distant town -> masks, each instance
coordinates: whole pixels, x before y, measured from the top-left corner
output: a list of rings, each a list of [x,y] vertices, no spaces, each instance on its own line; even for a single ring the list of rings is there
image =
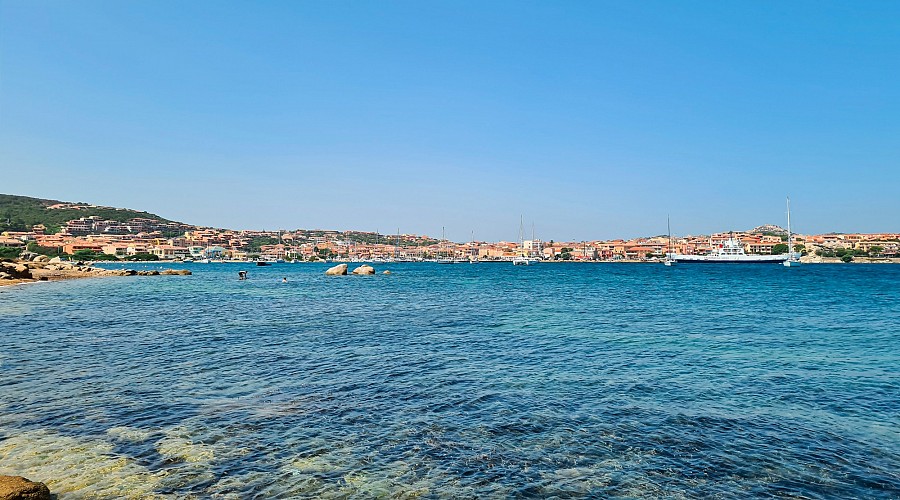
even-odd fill
[[[317,261],[323,260],[372,261],[423,261],[435,259],[506,261],[522,256],[549,261],[651,261],[660,259],[668,252],[684,254],[705,254],[732,237],[739,241],[747,254],[788,253],[787,232],[779,226],[765,225],[747,231],[691,236],[662,235],[644,238],[582,241],[543,241],[536,239],[492,242],[482,241],[453,242],[425,235],[305,229],[274,231],[233,230],[201,227],[149,218],[133,218],[123,221],[110,220],[99,216],[84,216],[65,221],[53,232],[42,224],[35,224],[26,231],[0,231],[0,251],[15,253],[25,250],[51,256],[69,256],[84,260],[168,260],[172,261],[211,260]],[[875,234],[797,234],[793,236],[794,250],[809,255],[844,258],[854,256],[896,258],[900,252],[900,233],[879,233]],[[47,206],[48,210],[90,209],[92,205],[59,203]]]

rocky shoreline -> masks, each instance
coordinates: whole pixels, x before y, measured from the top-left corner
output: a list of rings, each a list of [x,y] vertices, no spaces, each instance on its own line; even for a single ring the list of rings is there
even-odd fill
[[[164,270],[144,270],[122,269],[110,270],[93,267],[82,262],[71,262],[63,261],[57,258],[52,259],[41,255],[25,255],[24,258],[14,259],[5,259],[0,262],[0,286],[12,285],[43,281],[54,281],[83,278],[125,276],[192,275],[191,271],[170,269]]]

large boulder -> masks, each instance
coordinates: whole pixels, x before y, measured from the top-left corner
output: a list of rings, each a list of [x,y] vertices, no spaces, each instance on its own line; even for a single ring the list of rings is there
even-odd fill
[[[193,273],[189,270],[178,270],[168,269],[160,272],[158,273],[161,275],[190,275]]]
[[[352,271],[352,274],[357,275],[375,275],[375,269],[371,266],[365,264],[358,267]]]
[[[49,260],[50,263],[61,263],[62,261],[62,259],[58,256],[56,257],[54,257]]]
[[[20,252],[19,259],[25,261],[30,261],[39,254],[37,254],[33,252],[27,251],[25,251],[21,253]]]
[[[0,476],[0,500],[49,500],[52,498],[48,488],[43,482],[34,482],[20,476]]]
[[[48,262],[51,260],[48,256],[44,255],[39,255],[31,259],[35,262]]]
[[[31,279],[32,277],[31,271],[27,265],[19,263],[3,263],[0,266],[0,271],[1,271],[15,279]]]
[[[340,264],[333,267],[325,271],[325,275],[347,275],[348,265],[346,264]]]

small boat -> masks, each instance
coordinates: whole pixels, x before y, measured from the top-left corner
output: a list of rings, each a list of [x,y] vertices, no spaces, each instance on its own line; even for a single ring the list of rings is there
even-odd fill
[[[518,266],[527,266],[531,264],[531,263],[528,259],[523,256],[517,256],[519,257],[515,257],[512,261],[513,265]]]
[[[259,260],[260,261],[256,261],[256,265],[259,266],[269,266],[272,264],[270,263],[265,261]]]

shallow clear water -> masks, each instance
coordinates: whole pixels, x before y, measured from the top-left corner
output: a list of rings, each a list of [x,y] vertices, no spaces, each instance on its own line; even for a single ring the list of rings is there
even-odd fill
[[[193,276],[126,277],[46,283],[0,289],[0,474],[18,474],[46,482],[61,498],[162,497],[263,498],[316,497],[744,497],[757,496],[897,498],[900,486],[900,265],[810,265],[795,269],[764,265],[543,264],[529,267],[483,263],[478,265],[382,264],[393,275],[324,277],[325,264],[279,264],[265,268],[231,264],[192,264]],[[249,269],[249,281],[237,281],[238,269]]]

